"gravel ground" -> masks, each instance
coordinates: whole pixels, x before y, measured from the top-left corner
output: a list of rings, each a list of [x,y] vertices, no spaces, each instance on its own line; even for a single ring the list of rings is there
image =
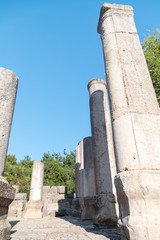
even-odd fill
[[[10,240],[120,240],[120,233],[118,228],[112,227],[106,227],[108,226],[102,227],[94,226],[91,221],[81,221],[80,219],[67,216],[68,217],[47,217],[40,219],[24,219],[10,218],[9,221],[12,226],[11,232],[11,236]]]

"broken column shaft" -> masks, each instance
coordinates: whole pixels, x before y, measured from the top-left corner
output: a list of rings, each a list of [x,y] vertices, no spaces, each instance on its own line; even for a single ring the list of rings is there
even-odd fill
[[[143,240],[160,239],[160,217],[159,213],[160,197],[160,110],[147,67],[145,59],[134,22],[133,15],[133,8],[129,6],[112,4],[105,3],[102,7],[99,21],[98,30],[101,36],[103,47],[104,59],[110,99],[111,103],[111,111],[113,126],[113,130],[115,145],[116,160],[118,173],[115,180],[119,204],[120,214],[119,222],[121,226],[122,234],[122,239]]]
[[[26,208],[24,214],[24,218],[42,218],[43,216],[43,204],[42,199],[43,187],[44,169],[44,165],[42,162],[34,161],[33,165],[31,182],[30,193],[29,201],[26,206]]]
[[[79,200],[79,201],[81,208],[81,218],[84,219],[93,219],[94,214],[95,194],[96,196],[95,187],[95,180],[94,167],[94,163],[92,149],[92,137],[87,137],[82,140],[79,143],[76,149],[76,194]]]

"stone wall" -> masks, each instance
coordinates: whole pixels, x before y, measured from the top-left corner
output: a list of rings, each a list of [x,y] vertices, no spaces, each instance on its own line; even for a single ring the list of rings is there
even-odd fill
[[[27,194],[25,193],[19,193],[19,186],[17,185],[13,185],[12,188],[13,186],[16,190],[16,192],[14,200],[9,206],[8,217],[23,217],[23,212],[25,208],[26,204],[26,202]]]
[[[43,186],[43,191],[42,198],[44,205],[43,212],[44,216],[48,216],[47,215],[51,216],[55,216],[57,214],[55,213],[59,211],[59,200],[65,199],[67,195],[67,188],[64,186],[51,186],[53,187],[47,186]]]

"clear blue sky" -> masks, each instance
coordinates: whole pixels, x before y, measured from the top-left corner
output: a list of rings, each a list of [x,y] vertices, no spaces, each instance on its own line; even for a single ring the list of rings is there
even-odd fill
[[[97,30],[97,25],[101,6],[106,1],[98,0],[37,0],[0,0],[0,66],[13,70],[19,78],[19,82],[18,91],[9,144],[8,154],[15,154],[19,161],[28,154],[32,160],[41,160],[43,153],[50,151],[62,152],[65,147],[67,151],[74,150],[77,145],[78,141],[90,135],[89,97],[87,87],[87,83],[93,78],[105,78],[104,69],[101,40]],[[114,0],[109,3],[126,4],[134,6],[135,21],[141,41],[143,41],[147,28],[154,32],[156,28],[160,28],[160,0],[126,0],[118,1]]]

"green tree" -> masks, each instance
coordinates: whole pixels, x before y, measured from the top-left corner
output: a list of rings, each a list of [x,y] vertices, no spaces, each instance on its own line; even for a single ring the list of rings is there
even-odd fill
[[[73,193],[75,190],[75,153],[70,151],[69,155],[64,149],[64,154],[57,153],[53,152],[53,154],[48,153],[44,153],[44,154],[41,161],[44,163],[44,185],[53,186],[66,186],[68,190],[68,193]],[[29,156],[27,154],[24,158],[24,159],[19,162],[17,162],[15,155],[8,155],[6,161],[6,163],[4,175],[5,177],[11,185],[19,185],[20,189],[20,192],[23,192],[28,194],[29,195],[31,179],[32,170],[33,162]]]
[[[147,64],[150,74],[153,84],[156,94],[159,103],[160,105],[160,29],[157,29],[151,36],[151,34],[147,36],[142,44],[142,46],[146,60]]]
[[[48,153],[44,153],[42,160],[41,160],[44,164],[44,185],[55,186],[66,186],[68,190],[68,193],[73,193],[75,190],[75,154],[74,152],[70,152],[69,155],[64,149],[64,154],[62,155],[59,153],[52,152],[54,153],[52,154]]]
[[[29,194],[32,170],[33,160],[32,162],[29,156],[25,156],[24,159],[19,162],[17,162],[15,155],[8,155],[6,159],[6,162],[4,176],[11,185],[19,185],[20,188],[19,191],[25,193]]]

